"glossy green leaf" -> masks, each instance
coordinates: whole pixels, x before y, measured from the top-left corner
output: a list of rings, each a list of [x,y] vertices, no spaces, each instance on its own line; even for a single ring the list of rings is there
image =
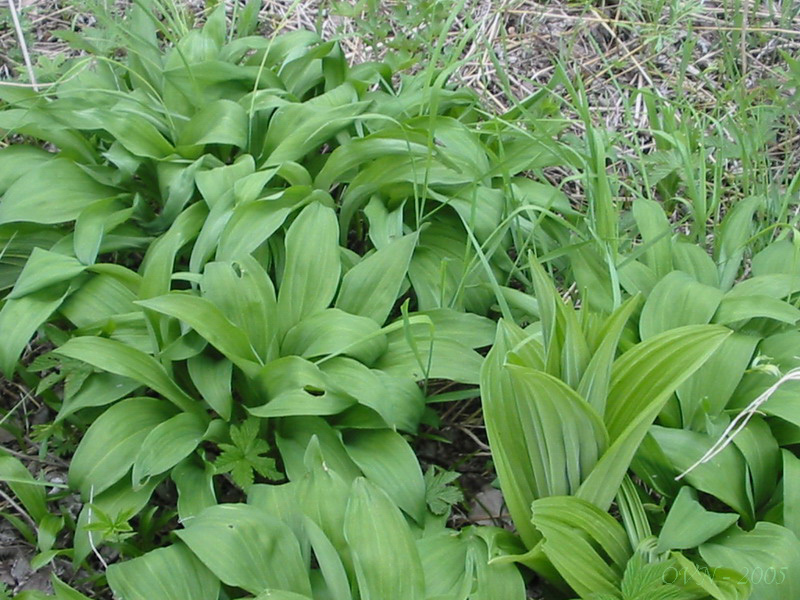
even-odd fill
[[[156,549],[140,557],[111,565],[107,571],[109,585],[117,596],[126,600],[151,600],[158,598],[165,600],[217,600],[220,586],[219,579],[196,558],[185,545],[178,543],[165,548]]]
[[[20,298],[56,284],[73,279],[85,270],[85,266],[73,257],[37,248],[34,248],[14,287],[7,297],[11,299]]]
[[[599,592],[615,595],[621,581],[622,570],[631,554],[630,544],[621,525],[608,514],[590,503],[575,497],[565,496],[538,499],[531,507],[533,523],[542,532],[543,542],[542,549],[565,580],[583,598]],[[597,549],[601,550],[612,560],[610,565]]]
[[[66,289],[62,289],[58,287],[45,289],[18,299],[7,299],[0,310],[0,329],[3,333],[3,338],[0,342],[0,369],[6,377],[11,377],[16,367],[17,361],[31,338],[61,304],[66,295]]]
[[[640,332],[643,340],[668,330],[687,325],[697,325],[709,323],[717,310],[723,295],[721,291],[701,284],[682,271],[673,271],[659,281],[648,297],[642,310],[640,321]]]
[[[800,542],[795,534],[786,528],[767,522],[758,522],[752,531],[746,532],[736,528],[700,546],[700,554],[711,567],[724,567],[734,569],[742,574],[742,581],[751,581],[753,590],[750,600],[783,600],[797,597],[800,592]]]
[[[684,480],[699,490],[713,495],[736,511],[746,519],[752,515],[753,508],[745,488],[746,464],[741,452],[733,445],[729,445],[711,461],[700,465],[686,475]],[[684,430],[653,426],[651,433],[672,463],[676,472],[683,472],[696,462],[712,445],[717,440],[711,436]]]
[[[800,540],[800,460],[788,450],[782,448],[783,494],[783,525],[795,534]]]
[[[198,413],[202,412],[200,404],[184,392],[174,381],[157,361],[147,354],[114,340],[90,336],[72,338],[65,344],[53,351],[57,354],[85,362],[99,369],[130,378],[151,388],[171,401],[183,411]]]
[[[217,504],[216,496],[213,479],[215,472],[213,466],[195,456],[190,456],[171,469],[170,476],[177,488],[178,494],[177,508],[180,521],[185,521],[197,515],[207,508]]]
[[[225,420],[229,420],[233,411],[232,378],[233,363],[225,358],[216,360],[202,353],[190,358],[187,362],[187,368],[193,383],[209,406]]]
[[[44,486],[34,478],[25,466],[17,459],[12,456],[4,454],[0,449],[0,481],[4,482],[12,491],[16,497],[29,514],[37,523],[48,514],[46,503],[46,492]]]
[[[424,573],[418,552],[409,528],[401,513],[385,493],[364,479],[358,478],[354,482],[344,521],[344,534],[353,557],[360,596],[363,600],[424,600]]]
[[[423,523],[425,512],[425,485],[423,475],[413,450],[401,435],[390,430],[356,430],[347,433],[344,440],[347,452],[371,483],[380,487],[392,500],[400,508],[419,523]]]
[[[171,293],[166,295],[138,301],[137,304],[154,311],[177,318],[192,327],[195,331],[235,364],[247,372],[257,369],[261,362],[250,343],[247,334],[239,327],[226,318],[216,306],[204,298],[182,293]]]
[[[284,332],[304,318],[321,311],[329,306],[338,288],[341,267],[338,243],[338,226],[333,210],[318,203],[312,203],[303,210],[289,228],[286,237],[286,263],[278,294],[278,312],[282,315],[281,324]]]
[[[746,296],[739,296],[727,297],[723,299],[714,318],[715,323],[728,324],[759,317],[763,317],[791,324],[796,323],[800,318],[800,310],[788,303],[765,295],[750,295]]]
[[[75,163],[63,158],[57,158],[31,170],[13,183],[6,192],[0,205],[0,224],[5,223],[25,221],[39,223],[52,224],[75,220],[82,210],[97,200],[113,196],[119,193],[115,189],[97,182]]]
[[[244,108],[239,104],[230,100],[220,99],[203,106],[191,119],[181,132],[178,142],[178,146],[190,146],[210,144],[228,144],[243,148],[247,145],[248,125],[247,113]]]
[[[694,548],[725,530],[738,520],[738,515],[727,513],[717,513],[706,510],[697,500],[697,493],[689,486],[683,486],[668,512],[666,520],[658,536],[658,552],[669,550]]]
[[[0,150],[0,186],[0,195],[5,193],[14,182],[31,170],[53,159],[57,156],[41,148],[35,146],[22,144],[14,144]]]
[[[306,565],[302,557],[299,543],[287,525],[258,508],[242,504],[223,504],[210,507],[187,522],[187,527],[176,532],[178,536],[205,565],[225,584],[242,588],[253,594],[259,593],[266,588],[276,588],[308,595],[311,591]]]
[[[69,479],[71,486],[80,491],[84,499],[99,494],[122,478],[134,463],[144,441],[152,430],[175,414],[169,403],[153,398],[131,398],[122,401],[109,408],[93,422],[83,437],[71,461],[69,471]]]
[[[622,355],[614,364],[606,412],[604,418],[611,439],[616,440],[632,419],[654,403],[663,404],[679,385],[698,369],[730,334],[730,330],[720,326],[690,325],[661,333],[639,344]]]
[[[672,227],[668,220],[660,203],[642,198],[637,198],[633,205],[633,214],[645,245],[644,261],[660,278],[665,276],[672,270],[671,241]]]
[[[343,355],[350,356],[366,364],[372,364],[387,348],[387,340],[376,322],[369,318],[348,313],[336,308],[329,308],[304,319],[286,332],[281,345],[281,354],[286,355],[298,355],[307,358],[321,357],[328,355]]]
[[[344,276],[336,303],[336,307],[353,314],[366,317],[381,325],[386,321],[396,301],[408,269],[418,238],[417,234],[411,234],[392,241],[387,245],[368,256],[347,272]]]
[[[749,197],[734,203],[724,218],[715,239],[715,258],[719,268],[721,289],[726,290],[732,286],[739,272],[746,245],[751,235],[754,213],[764,203],[764,199],[759,197]]]
[[[134,463],[132,476],[134,486],[138,487],[144,479],[161,473],[175,466],[195,449],[203,437],[207,426],[207,421],[192,413],[181,413],[165,421],[154,428],[141,443],[141,447]]]

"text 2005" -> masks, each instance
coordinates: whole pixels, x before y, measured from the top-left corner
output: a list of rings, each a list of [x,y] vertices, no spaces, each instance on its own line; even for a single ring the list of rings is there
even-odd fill
[[[765,569],[760,567],[744,568],[741,578],[736,582],[743,585],[749,582],[754,584],[781,585],[785,580],[788,567],[769,567]],[[673,584],[681,580],[685,584],[693,579],[691,571],[684,568],[680,569],[673,567],[668,567],[661,578],[664,583]],[[696,570],[714,579],[718,570],[717,568],[709,569],[704,567],[700,567]]]

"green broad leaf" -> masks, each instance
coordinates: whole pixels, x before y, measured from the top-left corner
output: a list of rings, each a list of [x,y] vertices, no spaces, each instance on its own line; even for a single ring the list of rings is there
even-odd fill
[[[265,155],[267,164],[272,165],[288,161],[296,161],[348,126],[367,109],[369,102],[359,102],[356,92],[351,83],[346,83],[303,103],[294,103],[283,106],[276,110],[270,122],[265,141]]]
[[[152,389],[172,402],[183,411],[204,414],[202,406],[181,389],[154,358],[119,341],[90,336],[74,337],[55,350],[54,353],[85,362],[99,369],[132,379]]]
[[[763,275],[780,274],[785,274],[796,278],[796,274],[800,263],[800,247],[795,240],[786,239],[774,242],[755,255],[752,260],[752,275],[756,278]]]
[[[636,453],[652,424],[677,386],[697,369],[728,335],[728,330],[714,326],[690,326],[666,332],[637,345],[617,359],[613,368],[608,407],[604,418],[611,441],[610,445],[579,489],[578,496],[595,504],[607,511]],[[627,409],[614,407],[618,400],[628,405]]]
[[[370,482],[380,487],[398,507],[420,524],[424,522],[426,510],[426,489],[424,477],[415,454],[409,444],[400,434],[390,430],[355,430],[346,432],[344,441],[348,455],[358,466]]]
[[[302,457],[305,473],[297,480],[297,485],[293,495],[292,507],[287,510],[299,510],[319,527],[324,535],[333,546],[348,572],[353,573],[353,564],[344,535],[343,525],[352,482],[356,477],[345,479],[335,470],[330,467],[328,456],[333,456],[329,448],[323,448],[317,436],[312,436]],[[267,505],[261,504],[265,509],[269,509]],[[309,535],[305,531],[302,535]]]
[[[46,503],[46,492],[42,482],[37,481],[23,464],[17,459],[10,455],[6,455],[0,449],[0,480],[7,485],[34,521],[38,523],[48,514]]]
[[[232,377],[233,363],[225,358],[217,360],[202,353],[188,359],[187,364],[188,371],[192,382],[208,405],[224,419],[230,420],[233,408],[233,399],[231,383]]]
[[[528,475],[533,483],[535,496],[531,500],[542,497],[574,494],[593,468],[607,447],[608,438],[600,416],[573,390],[563,382],[543,372],[509,364],[506,369],[515,409],[505,419],[517,417],[527,449],[527,456],[510,457],[519,461],[519,468],[523,468],[526,458],[530,463]],[[487,428],[495,427],[494,435],[489,436],[500,443],[506,433],[487,421]]]
[[[280,323],[284,332],[305,318],[328,308],[338,288],[341,266],[338,242],[339,229],[334,211],[318,203],[312,203],[302,210],[290,227],[286,235],[286,262],[278,294],[278,314],[282,315]]]
[[[309,540],[328,592],[332,600],[352,600],[352,596],[346,570],[336,548],[320,527],[311,519],[307,517],[303,520],[305,533]]]
[[[749,295],[747,296],[728,296],[723,299],[715,316],[714,321],[721,324],[728,324],[760,317],[766,318],[794,325],[800,318],[800,310],[788,303],[778,299],[764,295]]]
[[[244,8],[239,14],[236,24],[236,31],[239,38],[251,35],[258,26],[258,15],[262,5],[262,0],[248,0]]]
[[[37,330],[57,309],[63,301],[67,293],[67,289],[48,288],[18,299],[7,299],[0,310],[0,329],[3,333],[3,337],[0,343],[0,369],[6,377],[12,377],[18,360],[31,338]]]
[[[673,262],[671,248],[672,227],[668,220],[660,203],[642,198],[638,198],[633,204],[632,211],[646,249],[644,253],[644,261],[656,274],[658,278],[663,278],[672,270]]]
[[[538,489],[531,468],[519,469],[520,465],[532,467],[528,454],[525,431],[516,413],[517,403],[505,366],[511,352],[518,350],[524,356],[526,332],[513,323],[501,319],[498,325],[496,342],[487,356],[480,373],[480,383],[482,406],[494,464],[503,489],[504,499],[517,529],[527,548],[533,548],[542,537],[530,522],[530,504],[537,496]],[[541,359],[537,365],[535,361],[526,361],[522,364],[544,367]]]
[[[255,160],[250,154],[240,154],[232,164],[226,164],[215,161],[211,164],[212,168],[197,171],[193,173],[194,182],[204,199],[209,209],[215,209],[222,205],[225,199],[235,197],[232,193],[237,183],[253,175],[256,171]]]
[[[249,341],[247,334],[239,327],[233,323],[213,304],[207,299],[179,292],[175,292],[165,295],[135,302],[150,310],[179,319],[191,327],[232,362],[247,373],[258,369],[262,363]]]
[[[726,294],[726,298],[730,298],[746,296],[768,296],[775,299],[783,299],[788,297],[800,290],[800,278],[795,274],[774,273],[750,277],[738,283]]]
[[[752,502],[755,507],[764,506],[772,497],[778,482],[781,464],[781,451],[770,427],[762,417],[756,415],[749,420],[746,427],[737,433],[732,441],[742,454],[747,465],[748,481],[748,493],[752,495]]]
[[[666,581],[672,581],[686,591],[687,597],[694,598],[700,593],[704,592],[716,600],[747,600],[751,598],[752,586],[740,572],[732,569],[716,567],[711,569],[705,568],[701,571],[696,564],[677,552],[673,552],[672,556],[676,559],[677,565],[671,570],[665,570],[662,578]],[[666,600],[673,600],[668,596]]]
[[[389,428],[415,433],[425,410],[425,396],[416,382],[404,377],[394,377],[382,371],[370,369],[361,363],[349,358],[341,356],[318,364],[320,368],[327,378],[328,386],[340,394],[353,397],[361,404],[370,408],[381,416]]]
[[[378,197],[373,197],[364,208],[363,212],[369,222],[368,235],[370,240],[376,249],[380,250],[388,245],[393,241],[403,236],[403,206],[389,211],[384,201]],[[320,173],[321,176],[332,164],[335,155],[341,151],[351,149],[364,139],[338,147],[331,155]],[[323,189],[328,189],[330,185],[323,185]],[[321,181],[318,176],[317,182]]]
[[[275,588],[307,595],[311,595],[311,586],[308,576],[308,567],[302,556],[299,542],[287,525],[256,507],[243,504],[224,504],[210,507],[188,521],[185,529],[177,531],[177,535],[206,566],[225,584],[242,588],[251,593],[257,594],[268,588]]]
[[[712,325],[689,325],[664,332],[644,341],[622,355],[614,363],[606,411],[604,418],[611,441],[615,440],[626,428],[632,419],[655,403],[663,405],[676,388],[705,362],[731,332],[724,327]]]
[[[128,219],[133,213],[133,208],[123,208],[122,204],[111,198],[99,200],[86,207],[77,218],[75,226],[73,249],[78,260],[85,265],[91,265],[95,263],[98,254],[105,234]]]
[[[288,390],[275,397],[267,403],[258,407],[247,408],[249,414],[262,418],[268,418],[298,416],[324,416],[340,414],[350,408],[355,403],[349,395],[324,391],[318,388]]]
[[[73,257],[38,248],[34,248],[14,287],[6,298],[12,299],[20,298],[62,282],[69,281],[81,274],[87,268],[82,263]]]
[[[327,421],[319,417],[288,417],[280,420],[276,432],[276,442],[284,464],[288,478],[292,481],[299,480],[307,473],[306,456],[309,445],[316,436],[326,463],[332,471],[336,472],[349,484],[357,477],[362,475],[361,470],[350,457],[343,444],[340,432],[332,427]]]
[[[207,427],[207,421],[192,413],[181,413],[156,426],[147,436],[144,440],[134,463],[132,476],[134,487],[139,487],[143,480],[166,471],[173,467],[195,450],[202,439]]]
[[[184,544],[177,543],[167,547],[154,550],[140,557],[110,565],[107,571],[108,582],[115,595],[126,600],[152,600],[156,598],[167,600],[217,600],[220,587],[219,579],[196,558]]]
[[[493,320],[476,314],[463,312],[447,308],[416,312],[416,315],[427,317],[432,324],[437,336],[443,339],[450,339],[471,348],[483,348],[491,345],[495,338],[497,326]]]
[[[354,404],[355,400],[346,393],[337,393],[331,389],[323,372],[314,364],[298,356],[286,356],[264,366],[255,379],[255,386],[269,402],[261,406],[246,408],[251,415],[263,418],[293,416],[313,416],[338,414]]]
[[[800,538],[800,460],[788,450],[782,448],[782,464],[783,480],[782,484],[783,490],[783,525]]]
[[[707,416],[714,417],[722,412],[728,404],[735,390],[749,365],[760,338],[754,336],[733,332],[698,370],[676,390],[681,409],[681,417],[684,427],[699,430],[703,428]]]
[[[133,155],[158,160],[164,159],[175,152],[174,147],[148,119],[127,110],[118,112],[110,110],[101,116],[103,129],[107,130],[121,145]]]
[[[61,581],[55,574],[51,574],[50,580],[54,590],[56,600],[89,600],[89,598]]]
[[[469,545],[449,530],[445,530],[438,533],[421,537],[416,542],[417,548],[422,561],[424,573],[426,598],[467,598],[471,587],[471,582],[466,579],[470,573],[472,565],[468,563],[468,555]]]
[[[0,224],[15,222],[30,222],[48,224],[61,223],[76,220],[82,210],[97,200],[117,195],[118,191],[113,188],[98,183],[74,162],[61,158],[57,158],[29,171],[13,183],[6,192],[0,205]]]
[[[587,341],[581,330],[575,310],[564,302],[550,277],[538,261],[532,255],[529,261],[533,285],[541,315],[543,340],[546,351],[546,372],[556,377],[561,377],[566,384],[576,388],[590,360],[590,352]]]
[[[715,250],[714,257],[719,267],[721,290],[727,290],[731,288],[738,275],[746,246],[750,238],[753,227],[753,217],[757,209],[764,204],[764,198],[756,197],[749,197],[734,203],[724,218],[715,238]]]
[[[707,252],[704,247],[682,240],[679,238],[674,241],[672,248],[672,259],[676,270],[682,271],[690,275],[694,279],[702,284],[718,289],[720,285],[717,267],[712,259]]]
[[[398,322],[402,326],[387,333],[388,346],[386,351],[372,367],[394,376],[412,378],[417,381],[429,379],[446,379],[468,384],[478,384],[479,374],[483,360],[482,356],[467,346],[439,334],[430,325],[423,323],[411,324],[407,327]]]
[[[232,260],[246,256],[253,252],[275,233],[284,223],[291,212],[296,209],[299,204],[309,198],[305,196],[298,198],[296,194],[290,194],[287,190],[277,198],[257,199],[242,203],[236,206],[220,235],[216,256],[217,260]]]
[[[741,453],[735,445],[729,445],[710,462],[699,465],[685,476],[685,481],[700,491],[713,495],[736,511],[747,520],[752,520],[753,510],[752,502],[745,487],[746,473],[746,463]],[[673,465],[676,472],[683,472],[695,463],[717,440],[711,436],[686,430],[652,426],[651,433]]]
[[[783,600],[800,596],[800,542],[795,534],[784,527],[768,522],[758,522],[753,530],[746,532],[736,528],[700,546],[699,551],[703,559],[711,567],[734,569],[743,575],[740,580],[745,584],[748,580],[752,585],[752,593],[749,600]]]
[[[537,499],[531,506],[532,521],[543,537],[542,550],[571,588],[582,597],[590,597],[594,592],[616,595],[622,580],[622,573],[632,553],[629,541],[622,526],[611,516],[594,505],[579,498],[567,496]],[[600,553],[599,549],[611,560],[610,565]]]
[[[388,345],[386,337],[376,322],[369,318],[348,313],[336,308],[329,308],[304,319],[287,331],[281,344],[281,355],[296,355],[308,358],[343,355],[351,357],[367,365],[374,363],[385,351]]]
[[[667,514],[667,518],[658,537],[658,545],[656,551],[660,553],[669,550],[693,549],[729,528],[739,518],[737,514],[711,512],[705,509],[697,500],[697,494],[691,486],[683,486]]]
[[[134,463],[145,439],[151,431],[174,415],[174,410],[170,404],[158,399],[143,397],[123,400],[109,408],[93,422],[83,437],[70,463],[69,474],[70,485],[81,492],[82,497],[86,500],[101,493],[118,481],[125,475]]]
[[[277,308],[275,292],[272,281],[263,268],[253,257],[247,256],[232,262],[214,262],[206,264],[200,287],[204,297],[216,305],[228,319],[246,332],[254,350],[265,361],[278,357],[277,334]]]
[[[104,273],[96,274],[89,278],[73,293],[65,301],[58,310],[78,328],[89,327],[105,321],[109,321],[120,315],[136,312],[138,309],[133,302],[136,298],[135,291],[138,287],[138,282],[132,290],[120,277]],[[129,272],[133,277],[138,278],[135,273]]]
[[[57,539],[58,535],[64,527],[64,517],[46,513],[42,518],[38,519],[37,538],[37,548],[40,552],[42,557],[55,556],[62,551],[52,549]],[[43,558],[43,564],[49,563],[50,559]]]
[[[230,100],[220,99],[205,105],[197,112],[185,126],[178,139],[178,147],[211,144],[225,144],[243,148],[247,145],[248,129],[248,118],[245,109],[238,103]]]
[[[344,275],[336,303],[336,307],[350,313],[369,318],[379,325],[383,325],[390,313],[398,297],[405,277],[419,236],[415,233],[393,240],[389,244],[363,259]]]
[[[171,279],[177,254],[184,245],[197,236],[208,215],[208,209],[205,203],[198,202],[191,205],[178,216],[168,230],[149,246],[142,263],[141,269],[142,281],[139,291],[139,299],[145,299],[165,294],[171,289]]]
[[[618,267],[618,273],[620,284],[625,291],[632,295],[641,294],[647,296],[657,284],[659,280],[653,271],[649,267],[638,261],[633,260],[624,263]]]
[[[473,530],[475,537],[471,539],[468,555],[467,569],[473,564],[475,569],[474,578],[477,587],[471,596],[471,600],[493,600],[497,598],[506,598],[510,600],[521,600],[527,597],[525,582],[518,567],[514,564],[493,562],[499,557],[519,553],[516,544],[517,540],[512,538],[515,543],[509,544],[496,543],[509,533],[496,528],[481,527]]]
[[[344,534],[349,548],[352,553],[361,600],[421,600],[425,599],[424,586],[424,573],[419,555],[409,526],[398,509],[385,493],[364,479],[359,478],[354,481],[344,520]]]
[[[5,194],[11,185],[29,171],[54,159],[57,155],[37,147],[23,144],[14,144],[0,150],[0,186],[0,195]]]
[[[175,483],[178,493],[177,509],[181,523],[197,515],[207,508],[217,504],[216,494],[214,488],[213,478],[215,471],[211,465],[195,456],[190,456],[173,468],[170,474],[171,479]]]
[[[639,326],[642,340],[648,339],[660,333],[686,325],[698,325],[710,323],[724,295],[720,290],[701,284],[682,271],[673,271],[663,278],[653,289],[643,307]]]
[[[634,296],[621,305],[607,320],[602,329],[601,340],[590,361],[577,388],[578,394],[600,415],[604,414],[613,363],[616,357],[616,353],[623,330],[630,317],[640,304],[640,296]]]

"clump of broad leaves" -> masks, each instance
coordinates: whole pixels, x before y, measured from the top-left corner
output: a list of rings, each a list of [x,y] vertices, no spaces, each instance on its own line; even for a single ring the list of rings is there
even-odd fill
[[[496,327],[490,315],[518,267],[510,257],[512,223],[539,221],[537,234],[556,239],[564,223],[550,208],[568,205],[556,189],[518,174],[557,161],[547,142],[559,126],[533,133],[504,118],[485,118],[473,93],[448,88],[446,72],[397,77],[382,63],[348,66],[338,45],[305,31],[267,38],[252,35],[255,2],[229,25],[221,5],[201,28],[174,36],[150,2],[135,2],[120,22],[109,21],[102,45],[93,35],[77,41],[88,54],[67,64],[64,75],[39,93],[20,87],[0,86],[0,128],[31,141],[0,149],[0,331],[0,369],[30,385],[55,414],[42,439],[56,445],[69,431],[80,440],[71,455],[68,485],[50,493],[15,456],[0,455],[0,474],[32,521],[12,520],[38,552],[32,565],[39,569],[57,557],[67,558],[126,600],[249,598],[423,599],[428,598],[524,598],[524,577],[514,565],[491,563],[495,556],[522,551],[513,534],[489,527],[448,530],[449,507],[461,497],[446,470],[423,471],[407,439],[432,412],[442,380],[460,385],[460,398],[476,393],[483,356],[475,350],[492,344]],[[83,507],[75,520],[58,501],[76,492]],[[47,352],[31,362],[21,356],[33,337]],[[54,578],[55,598],[82,598],[81,594]],[[50,597],[27,591],[20,598]]]
[[[530,264],[531,288],[538,302],[524,330],[510,320],[501,321],[494,346],[482,367],[481,388],[486,424],[499,479],[515,525],[528,551],[510,559],[526,565],[563,590],[571,589],[585,599],[643,600],[652,598],[779,599],[800,594],[800,492],[797,484],[800,420],[797,414],[800,268],[800,235],[788,228],[746,258],[761,199],[752,198],[734,206],[723,220],[712,251],[676,232],[657,202],[637,201],[632,214],[640,244],[620,244],[611,261],[602,240],[582,244],[571,262],[582,301],[578,310],[561,298],[544,267],[533,257]]]

